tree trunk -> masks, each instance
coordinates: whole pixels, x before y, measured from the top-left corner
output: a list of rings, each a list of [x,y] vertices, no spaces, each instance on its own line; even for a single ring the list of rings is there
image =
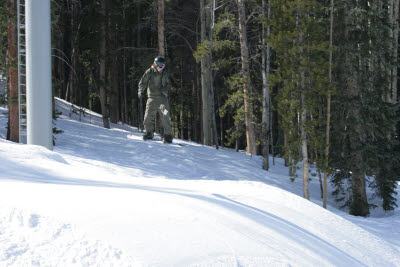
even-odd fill
[[[221,148],[225,147],[224,146],[224,129],[223,118],[220,118],[220,140]]]
[[[185,120],[184,115],[183,104],[182,107],[180,111],[180,126],[181,124],[180,133],[180,139],[184,139],[184,132]]]
[[[108,18],[109,22],[109,27],[113,30],[108,30],[109,47],[114,51],[110,53],[110,61],[111,65],[110,72],[110,79],[111,97],[110,120],[113,123],[117,123],[120,119],[120,104],[119,100],[120,96],[118,79],[119,81],[118,72],[118,65],[117,52],[116,52],[118,44],[117,43],[117,27],[113,23],[110,18]]]
[[[118,75],[118,68],[117,57],[116,53],[112,53],[111,56],[111,68],[110,72],[111,76],[111,92],[111,110],[110,119],[112,123],[116,123],[120,120],[119,111],[120,111],[119,96]]]
[[[140,106],[138,95],[138,86],[136,85],[137,86],[132,86],[131,91],[132,97],[132,101],[131,105],[132,109],[131,115],[132,113],[132,125],[137,126],[143,133],[143,125],[139,125],[143,122],[143,117],[141,117]],[[140,20],[142,12],[142,5],[140,1],[137,1],[135,6],[136,14],[136,22],[139,26],[141,20]],[[136,46],[141,48],[142,44],[142,40],[141,31],[137,30],[136,29],[136,33],[134,29],[132,35],[136,34],[135,35],[136,39]],[[136,65],[137,56],[135,56],[139,54],[136,50],[134,54],[133,54],[131,62],[132,62],[132,67]]]
[[[58,59],[58,56],[56,59],[58,63],[57,65],[58,67],[58,80],[63,81],[65,80],[64,76],[65,72],[65,69],[66,65],[64,61]],[[64,83],[61,83],[59,87],[58,96],[58,97],[62,99],[65,92],[63,91],[65,90]],[[60,49],[60,51],[64,51],[64,42],[62,38],[59,43]],[[66,15],[62,15],[60,16],[64,16]],[[62,19],[61,21],[63,21]]]
[[[270,124],[269,101],[269,85],[270,63],[270,46],[268,42],[265,49],[265,23],[263,22],[262,25],[262,70],[263,92],[263,102],[262,125],[263,152],[263,159],[262,168],[265,170],[269,170],[269,146]],[[265,0],[262,0],[262,9],[263,21],[265,20]],[[268,3],[267,12],[268,20],[270,17],[270,1]],[[268,24],[267,29],[267,37],[271,36],[270,35],[270,27]]]
[[[182,93],[180,96],[181,103],[180,114],[180,123],[181,127],[180,132],[180,138],[183,139],[184,139],[184,127],[185,123],[184,112],[184,97]],[[184,86],[183,75],[183,59],[181,62],[181,66],[180,70],[181,72],[180,86],[182,91],[184,91]]]
[[[393,51],[394,67],[392,67],[392,73],[391,75],[392,79],[391,83],[392,87],[391,98],[391,103],[395,104],[397,103],[397,99],[398,69],[398,65],[397,67],[399,57],[398,52],[399,27],[399,0],[392,0],[392,5],[391,3],[392,9],[391,22],[393,25],[393,31],[392,36],[393,38],[392,43]]]
[[[17,65],[18,61],[17,40],[17,25],[15,16],[16,14],[16,0],[7,0],[10,5],[8,10],[9,18],[11,18],[10,22],[8,26],[8,58],[10,66],[9,69],[9,98],[8,102],[9,110],[9,121],[8,134],[9,140],[15,142],[19,143],[19,114],[18,91],[18,76]]]
[[[186,119],[187,117],[187,140],[189,141],[193,141],[192,134],[192,124],[193,118],[190,114],[190,111],[188,111],[187,114]]]
[[[106,85],[106,49],[106,23],[107,19],[106,14],[106,1],[108,0],[101,0],[101,12],[102,18],[101,27],[100,50],[100,96],[101,108],[103,119],[103,123],[105,128],[110,128],[110,126],[107,109],[107,98],[105,85]]]
[[[350,214],[357,216],[365,216],[369,215],[370,211],[369,210],[366,191],[366,187],[365,172],[361,166],[355,166],[352,171],[352,203],[350,207]],[[358,152],[355,156],[358,162],[363,162],[363,156]],[[351,145],[353,147],[356,145],[352,142]]]
[[[65,58],[69,60],[72,58],[72,53],[71,40],[73,37],[71,25],[72,15],[69,1],[64,1],[64,12],[60,12],[63,17],[64,34],[63,35],[63,53],[65,54]],[[63,90],[62,97],[67,101],[69,101],[70,89],[71,84],[70,76],[70,72],[72,71],[71,67],[72,61],[68,62],[64,62],[63,85]]]
[[[325,165],[323,185],[323,206],[326,210],[327,206],[327,186],[328,168],[329,158],[330,136],[330,130],[331,108],[331,91],[332,90],[328,89],[327,110],[326,134],[325,153],[325,161],[324,165]],[[333,54],[333,20],[334,0],[331,0],[330,19],[330,34],[329,57],[329,87],[332,83],[332,76]]]
[[[235,141],[235,152],[239,152],[240,142],[240,138],[237,137]],[[240,131],[239,130],[239,126],[238,124],[234,127],[236,127],[236,132]]]
[[[196,106],[196,116],[197,120],[196,121],[196,139],[198,143],[202,143],[203,140],[202,135],[202,92],[201,79],[201,75],[196,75],[196,97],[197,95],[196,101],[197,99]],[[201,73],[201,68],[199,69],[196,63],[196,66],[197,74]]]
[[[80,95],[81,91],[79,87],[79,76],[76,76],[80,74],[79,73],[78,66],[79,62],[79,45],[76,41],[74,48],[73,46],[72,55],[72,68],[75,70],[70,72],[71,76],[70,80],[71,82],[71,89],[70,102],[76,105],[81,105],[83,104],[79,102],[80,98]]]
[[[203,144],[208,146],[212,146],[211,137],[211,107],[210,86],[210,57],[203,57],[201,60],[201,75],[202,97],[202,124]],[[203,42],[208,40],[207,35],[207,31],[210,19],[210,15],[206,15],[210,10],[205,7],[205,0],[200,0],[201,22],[201,41]]]
[[[367,216],[369,212],[368,202],[366,194],[364,161],[360,145],[366,140],[362,140],[362,132],[360,118],[360,107],[352,104],[347,112],[346,117],[357,122],[350,127],[352,128],[348,130],[349,147],[352,152],[353,161],[353,165],[351,169],[352,177],[351,175],[352,189],[352,198],[350,208],[350,212],[352,215],[363,216]],[[361,91],[357,81],[360,70],[353,66],[357,63],[354,53],[355,52],[347,48],[344,61],[344,71],[346,86],[346,93],[350,99],[355,98],[360,96]],[[344,6],[345,18],[345,40],[347,41],[354,42],[355,30],[350,22],[350,18],[351,14],[347,5]]]
[[[271,98],[269,99],[270,113],[270,124],[269,122],[270,127],[269,132],[270,130],[270,142],[271,146],[272,160],[272,164],[275,165],[275,156],[274,139],[274,133],[273,129],[274,120],[274,113],[272,109],[272,105]]]
[[[71,4],[71,37],[70,41],[71,49],[71,64],[72,70],[68,73],[70,73],[69,81],[69,100],[67,99],[70,103],[77,105],[77,96],[78,90],[77,85],[78,83],[77,78],[75,73],[78,73],[77,70],[79,55],[79,33],[77,25],[77,19],[78,7],[73,4]]]
[[[210,91],[211,109],[212,123],[214,142],[217,150],[218,148],[219,150],[218,142],[218,138],[216,122],[215,108],[214,93],[214,82],[212,69],[213,55],[213,37],[215,14],[215,0],[212,0],[211,13],[211,18],[210,45]]]
[[[310,199],[309,188],[309,168],[308,159],[307,134],[306,127],[307,115],[307,111],[304,106],[305,96],[304,98],[304,93],[301,94],[302,107],[301,120],[300,124],[301,136],[301,149],[302,153],[303,169],[303,194],[304,198],[308,200]],[[302,78],[303,82],[305,78],[303,72],[302,74]],[[305,88],[302,85],[303,89]]]
[[[165,57],[165,48],[164,39],[165,41],[164,32],[164,0],[158,0],[158,42],[159,52],[159,56],[164,57]]]
[[[70,35],[66,42],[68,43],[68,47],[69,51],[65,55],[69,56],[70,64],[68,67],[67,85],[66,86],[65,100],[73,104],[77,105],[77,95],[78,91],[77,87],[78,81],[77,82],[78,77],[76,76],[78,72],[77,70],[79,55],[79,31],[77,25],[78,10],[74,3],[71,3],[69,8],[70,10],[70,20],[68,21],[69,25],[67,26],[69,30],[68,34]]]
[[[247,142],[246,153],[249,154],[256,154],[256,142],[254,126],[253,117],[253,109],[252,104],[250,98],[253,90],[250,76],[249,61],[250,59],[249,54],[247,37],[246,20],[246,9],[245,4],[246,0],[238,0],[239,24],[239,28],[241,51],[242,73],[244,81],[243,84],[243,89],[244,101],[245,113],[246,135]]]
[[[158,38],[159,56],[164,57],[165,57],[165,50],[164,39],[165,41],[164,32],[164,0],[158,0]],[[154,119],[155,127],[155,132],[158,132],[162,137],[164,133],[162,126],[160,117],[158,113],[157,113]]]
[[[306,95],[305,97],[306,83],[305,71],[304,67],[300,74],[301,78],[301,92],[300,96],[301,100],[301,106],[300,104],[301,110],[300,126],[301,142],[301,150],[303,165],[303,194],[304,198],[308,200],[310,199],[309,188],[309,175],[308,152],[308,142],[307,137],[308,131],[306,125],[308,112],[306,106]],[[305,40],[302,30],[300,30],[299,37],[299,42],[301,46],[300,49],[300,62],[304,62],[304,50]]]
[[[283,139],[284,146],[283,146],[285,149],[286,150],[287,146],[288,146],[289,132],[287,129],[284,129],[283,137],[284,141]],[[290,158],[287,156],[285,156],[284,159],[284,165],[285,167],[289,167],[290,163]],[[287,152],[285,151],[283,151],[284,154]]]
[[[122,61],[123,67],[122,66],[123,72],[123,81],[122,79],[123,85],[123,97],[122,101],[123,105],[123,111],[120,113],[124,114],[122,119],[123,123],[128,123],[128,105],[127,101],[128,97],[127,92],[127,69],[126,71],[127,66],[126,62],[127,56],[126,49],[124,49],[123,52],[123,63]],[[123,13],[124,28],[123,33],[123,45],[127,47],[127,30],[128,28],[126,20],[126,0],[123,0],[123,8],[124,6]]]
[[[192,80],[192,115],[192,132],[191,137],[192,135],[192,141],[198,142],[199,141],[198,134],[198,125],[199,117],[200,113],[198,99],[199,101],[197,90],[198,92],[198,89],[196,85],[196,81],[194,81],[198,79],[197,77],[196,78]],[[196,70],[195,75],[196,77],[197,75],[197,71]]]

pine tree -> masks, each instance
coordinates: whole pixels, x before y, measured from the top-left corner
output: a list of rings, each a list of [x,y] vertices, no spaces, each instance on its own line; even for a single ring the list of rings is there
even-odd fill
[[[308,180],[309,148],[313,148],[319,151],[322,147],[322,141],[324,137],[321,127],[323,118],[320,112],[322,101],[327,90],[328,78],[327,72],[328,68],[327,51],[328,45],[325,39],[325,32],[320,22],[322,15],[322,6],[316,1],[311,0],[305,1],[296,1],[274,0],[272,6],[274,11],[271,21],[273,29],[271,35],[271,47],[276,53],[278,68],[271,76],[272,85],[279,87],[277,102],[278,102],[278,110],[281,117],[281,126],[287,135],[287,141],[284,145],[285,157],[290,160],[290,174],[295,176],[298,160],[303,159],[303,179],[304,197],[309,200]]]
[[[0,70],[5,74],[7,71],[7,48],[8,48],[7,44],[8,30],[9,20],[8,7],[9,3],[6,1],[2,1],[1,3],[0,1]]]
[[[213,32],[213,37],[212,48],[213,58],[212,65],[214,85],[217,89],[214,97],[219,105],[219,110],[221,138],[221,143],[225,139],[224,134],[227,136],[225,144],[229,146],[235,144],[237,151],[239,148],[239,140],[245,140],[245,132],[244,121],[245,115],[243,107],[244,102],[243,95],[243,87],[244,79],[240,78],[242,70],[242,65],[240,60],[241,54],[240,46],[238,45],[239,41],[237,14],[237,5],[229,1],[215,1],[219,4],[215,9],[220,12],[215,12],[215,24]],[[208,43],[199,46],[198,50],[195,54],[196,59],[200,55],[209,55],[209,48]]]
[[[336,88],[342,88],[334,98],[333,103],[332,153],[331,166],[335,171],[333,181],[336,187],[335,194],[349,209],[351,214],[359,216],[366,216],[371,212],[366,191],[368,186],[372,187],[376,193],[383,201],[382,207],[386,210],[393,209],[396,205],[394,199],[396,182],[399,178],[399,164],[398,145],[395,139],[396,114],[397,106],[389,102],[386,97],[390,91],[390,80],[388,76],[393,62],[392,53],[388,40],[391,39],[387,1],[353,1],[339,2],[338,20],[343,23],[337,27],[342,31],[337,31],[336,38],[344,41],[338,46],[338,53],[339,63],[336,72],[337,77]]]

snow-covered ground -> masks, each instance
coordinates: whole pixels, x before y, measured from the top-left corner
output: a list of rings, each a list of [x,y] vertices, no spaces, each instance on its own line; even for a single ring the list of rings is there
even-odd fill
[[[260,169],[262,158],[224,149],[220,150],[181,140],[175,140],[173,145],[163,144],[158,136],[152,141],[142,141],[138,129],[123,125],[112,125],[112,129],[103,129],[101,117],[88,111],[80,120],[68,103],[57,99],[57,109],[64,114],[56,121],[56,127],[65,132],[57,136],[54,152],[38,146],[15,144],[5,140],[7,116],[4,107],[0,112],[0,266],[400,266],[400,209],[386,214],[376,209],[369,218],[353,217],[337,209],[333,199],[328,200],[328,210],[322,209],[318,179],[314,177],[311,182],[311,202],[302,198],[302,179],[291,182],[280,158],[268,173]],[[175,143],[187,144],[182,147]]]

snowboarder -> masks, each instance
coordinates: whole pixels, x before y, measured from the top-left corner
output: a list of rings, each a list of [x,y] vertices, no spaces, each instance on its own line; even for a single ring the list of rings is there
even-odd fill
[[[146,89],[148,98],[146,105],[146,109],[144,119],[144,124],[145,132],[143,136],[143,140],[148,140],[153,138],[154,126],[153,122],[157,111],[160,116],[162,125],[164,129],[164,143],[172,143],[173,138],[171,124],[168,107],[168,74],[165,69],[166,61],[163,57],[158,56],[155,59],[153,64],[144,74],[139,83],[138,95],[141,102]]]

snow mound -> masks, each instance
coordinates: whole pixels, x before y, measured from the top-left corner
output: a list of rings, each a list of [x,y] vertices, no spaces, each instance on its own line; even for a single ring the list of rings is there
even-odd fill
[[[33,213],[17,209],[5,208],[7,209],[0,209],[0,262],[6,266],[103,266],[135,266],[134,261],[126,255],[120,249],[115,249],[103,242],[90,240],[86,238],[70,225],[58,222],[52,219]]]
[[[69,164],[59,153],[51,151],[41,146],[33,145],[27,145],[17,144],[1,139],[0,140],[0,151],[4,150],[11,149],[16,152],[11,155],[7,159],[14,159],[12,155],[18,155],[18,160],[25,162],[30,162],[34,161],[36,163],[42,161],[46,161],[51,160],[49,161],[65,164]]]

